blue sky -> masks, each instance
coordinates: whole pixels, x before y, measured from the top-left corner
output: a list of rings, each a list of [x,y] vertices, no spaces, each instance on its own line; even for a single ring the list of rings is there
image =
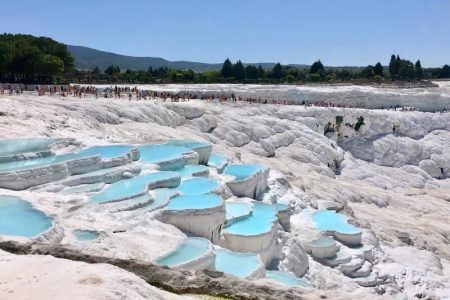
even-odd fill
[[[227,57],[248,62],[310,63],[319,58],[327,65],[362,65],[373,64],[379,61],[387,65],[390,54],[395,53],[414,61],[420,57],[423,66],[439,66],[450,63],[450,1],[446,0],[312,0],[308,1],[282,0],[163,0],[159,1],[145,0],[62,0],[2,0],[0,7],[0,32],[23,33],[48,36],[68,44],[85,46],[117,53],[136,56],[157,56],[172,60],[185,60],[205,62],[221,62]]]

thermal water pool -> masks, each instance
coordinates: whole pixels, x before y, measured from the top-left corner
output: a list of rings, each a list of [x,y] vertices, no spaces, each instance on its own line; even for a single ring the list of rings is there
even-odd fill
[[[309,283],[303,279],[290,274],[285,272],[267,270],[266,273],[266,278],[276,281],[279,283],[292,287],[298,286],[303,287],[311,287],[310,283]]]
[[[196,195],[210,193],[220,188],[219,184],[206,178],[198,177],[193,177],[195,178],[191,178],[182,180],[180,186],[176,189],[183,195]]]
[[[107,145],[105,146],[97,146],[84,149],[79,152],[80,155],[90,156],[94,156],[98,155],[103,159],[108,159],[125,156],[126,155],[136,148],[130,145]]]
[[[201,165],[188,165],[178,170],[175,171],[178,172],[182,178],[186,178],[204,175],[208,175],[209,174],[209,170],[208,167]]]
[[[150,145],[139,146],[138,148],[140,152],[140,161],[146,163],[152,163],[157,164],[169,161],[183,158],[183,153],[189,152],[191,149],[181,146],[172,145],[166,144],[148,144]]]
[[[228,159],[226,157],[216,154],[211,154],[211,155],[207,163],[208,166],[211,166],[217,168],[219,171],[220,173],[226,167],[228,163]]]
[[[223,272],[227,274],[242,278],[245,278],[251,275],[259,269],[264,266],[259,258],[258,254],[244,253],[230,251],[226,249],[222,248],[216,248],[215,250],[216,256],[214,266],[215,270]]]
[[[210,251],[212,246],[208,240],[203,238],[192,237],[188,238],[172,252],[166,255],[155,260],[155,263],[159,265],[171,267],[175,267],[197,259],[205,255]]]
[[[12,196],[0,196],[0,235],[19,236],[30,238],[34,237],[48,230],[52,225],[52,219],[42,212],[42,211],[34,209],[30,203],[18,197]]]
[[[99,237],[100,233],[96,231],[90,230],[74,230],[73,233],[76,238],[81,241],[89,241],[97,239]]]
[[[8,139],[0,141],[0,156],[16,155],[35,152],[47,151],[50,149],[50,145],[58,141],[58,139],[44,138],[25,138],[21,139]]]
[[[155,184],[160,182],[164,182],[164,187],[174,187],[178,186],[180,180],[180,176],[178,173],[170,171],[163,171],[161,172],[155,172],[137,176],[133,178],[116,182],[112,184],[99,193],[90,197],[90,201],[96,203],[100,203],[118,201],[125,199],[127,199],[141,195],[147,192],[149,185]]]
[[[331,210],[321,210],[314,213],[313,217],[313,221],[317,229],[323,231],[336,231],[341,233],[352,234],[356,234],[362,232],[359,228],[347,223],[347,218],[343,215]]]
[[[66,154],[49,156],[26,160],[14,161],[9,162],[0,164],[0,172],[20,170],[45,166],[64,162],[72,160],[96,156],[99,156],[103,159],[109,159],[124,156],[131,151],[134,147],[127,145],[109,145],[105,146],[98,146],[84,149],[78,152],[68,153]]]
[[[206,209],[220,206],[223,201],[219,195],[215,194],[201,194],[199,195],[184,195],[175,197],[169,201],[169,203],[166,208],[168,210],[195,210]]]
[[[226,227],[224,230],[226,233],[242,235],[255,235],[262,234],[268,232],[272,229],[273,224],[277,219],[277,211],[275,206],[258,202],[253,202],[253,212],[250,216],[245,219],[239,220]]]
[[[258,165],[243,164],[241,165],[229,165],[224,169],[223,173],[225,174],[234,176],[236,181],[244,180],[245,179],[249,177],[262,170],[262,166]]]
[[[232,202],[227,202],[225,207],[226,209],[226,218],[227,222],[230,221],[234,221],[243,217],[248,216],[252,213],[252,205],[248,203]]]

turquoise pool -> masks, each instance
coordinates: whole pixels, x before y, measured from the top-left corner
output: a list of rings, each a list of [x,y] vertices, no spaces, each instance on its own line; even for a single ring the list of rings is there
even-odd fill
[[[284,285],[290,286],[293,287],[297,286],[304,287],[311,287],[311,284],[303,279],[290,274],[285,272],[267,270],[266,273],[266,277]]]
[[[313,221],[317,229],[323,231],[336,231],[342,233],[353,234],[361,232],[359,228],[347,223],[347,218],[343,215],[331,210],[321,210],[314,213],[313,217]]]
[[[105,146],[97,146],[84,149],[78,152],[64,154],[60,155],[44,157],[27,160],[16,161],[0,164],[0,172],[10,171],[15,170],[20,170],[44,166],[52,164],[59,163],[71,160],[95,156],[99,156],[103,159],[109,159],[124,156],[131,151],[135,147],[128,145],[109,145]]]
[[[226,204],[226,219],[229,220],[245,216],[250,214],[252,210],[252,205],[248,203],[229,202],[227,203]]]
[[[231,175],[235,177],[237,181],[246,179],[247,178],[262,170],[262,166],[258,165],[251,165],[244,164],[240,165],[229,165],[225,168],[223,173],[226,174]]]
[[[224,168],[225,168],[228,163],[228,159],[226,157],[216,154],[211,154],[211,155],[208,161],[207,165],[210,166],[214,167],[220,170]]]
[[[186,178],[193,177],[193,173],[194,174],[205,172],[209,172],[209,171],[208,167],[201,165],[188,165],[183,168],[178,170],[176,170],[180,175],[182,178]]]
[[[0,141],[0,156],[4,156],[15,155],[33,152],[37,152],[49,150],[49,146],[57,141],[59,139],[45,138],[25,138],[23,139],[8,139]]]
[[[169,254],[155,260],[155,263],[159,265],[172,267],[186,263],[191,261],[197,259],[206,254],[210,251],[211,244],[207,239],[194,237],[187,239],[175,250]]]
[[[21,170],[45,166],[52,164],[61,163],[70,160],[83,158],[88,156],[88,155],[77,153],[69,153],[67,154],[44,157],[27,160],[14,161],[0,164],[0,172],[4,172],[17,170]]]
[[[80,155],[90,156],[94,156],[98,155],[103,159],[108,159],[125,156],[127,154],[131,152],[131,150],[135,148],[135,147],[128,145],[107,145],[105,146],[97,146],[84,149],[79,152]]]
[[[99,236],[100,235],[99,232],[91,230],[74,230],[73,233],[76,238],[81,241],[89,241],[97,239]]]
[[[289,205],[284,204],[280,203],[276,203],[274,204],[277,209],[277,211],[285,211],[289,209]]]
[[[248,235],[256,235],[265,233],[270,231],[273,225],[273,222],[277,220],[277,211],[275,206],[257,202],[253,202],[253,213],[249,217],[235,222],[225,228],[224,231],[231,234]]]
[[[110,185],[101,192],[90,197],[90,201],[96,203],[100,203],[116,201],[120,200],[134,197],[142,194],[147,192],[148,186],[153,183],[160,181],[164,181],[172,179],[174,180],[173,184],[171,183],[169,187],[176,187],[179,183],[180,177],[178,173],[170,171],[161,171],[137,176],[133,178],[116,182]]]
[[[262,263],[257,254],[253,254],[236,252],[230,251],[226,249],[220,248],[216,248],[215,253],[216,251],[215,265],[215,270],[223,272],[227,274],[242,278],[246,278],[258,269],[262,264]]]
[[[180,158],[182,158],[183,153],[189,152],[191,150],[185,147],[167,144],[150,144],[139,147],[140,153],[140,161],[147,163],[155,163],[155,164]]]
[[[336,243],[332,238],[328,237],[321,237],[308,243],[312,247],[320,248],[327,247],[332,247],[336,245]]]
[[[223,201],[219,195],[215,194],[202,194],[198,195],[188,195],[178,196],[170,200],[169,204],[167,205],[166,209],[171,210],[188,210],[197,209],[197,210],[217,207],[221,205]]]
[[[150,194],[151,194],[154,200],[154,202],[147,206],[146,207],[147,210],[150,211],[164,207],[168,204],[170,200],[178,195],[178,193],[175,189],[171,188],[158,188],[156,189],[150,190]]]
[[[167,145],[172,145],[185,147],[192,150],[198,148],[206,147],[210,147],[212,145],[210,144],[205,142],[201,142],[189,140],[172,140],[167,143]]]
[[[0,196],[0,235],[21,236],[31,238],[44,232],[52,226],[52,220],[45,214],[41,211],[34,209],[30,203],[18,197],[12,196]]]
[[[218,189],[220,186],[219,184],[206,178],[198,177],[193,177],[195,178],[191,178],[182,180],[180,186],[176,189],[183,195],[196,195],[210,193]]]

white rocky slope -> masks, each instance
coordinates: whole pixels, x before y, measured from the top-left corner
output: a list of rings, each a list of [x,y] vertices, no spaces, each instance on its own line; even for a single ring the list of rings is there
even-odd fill
[[[13,255],[0,250],[0,263],[2,271],[0,273],[0,299],[98,299],[175,299],[188,299],[188,297],[182,297],[162,291],[147,284],[144,280],[133,274],[111,265],[101,264],[96,265],[55,258],[51,256],[35,256],[31,255],[23,256]]]
[[[388,296],[395,295],[410,298],[426,296],[442,298],[450,297],[450,178],[450,158],[448,152],[450,124],[450,114],[436,114],[413,112],[375,111],[370,110],[287,106],[207,103],[198,101],[184,103],[167,103],[151,101],[124,101],[41,97],[26,95],[1,98],[0,138],[11,138],[45,136],[54,137],[72,137],[89,145],[113,143],[135,143],[158,142],[173,138],[204,140],[214,144],[214,150],[238,161],[260,163],[281,172],[292,188],[284,197],[286,202],[292,200],[297,212],[306,206],[319,207],[332,204],[343,208],[353,223],[364,228],[363,241],[375,247],[376,257],[374,268],[382,281],[376,289],[359,287],[350,279],[336,271],[312,261],[308,276],[317,288],[347,292],[364,293],[370,298],[378,292]],[[126,240],[104,241],[114,256],[131,257],[140,253],[126,253],[126,248],[120,246],[131,241],[127,236]],[[179,232],[167,224],[149,224],[156,236],[169,229],[172,234],[166,250],[175,246]],[[308,232],[299,213],[291,218],[293,236],[306,239]],[[399,232],[407,232],[410,237],[409,245],[398,238]],[[364,117],[363,125],[354,130],[359,117]],[[88,215],[79,213],[79,218],[89,219]],[[342,116],[342,122],[337,122],[337,116]],[[280,187],[281,196],[287,191]]]

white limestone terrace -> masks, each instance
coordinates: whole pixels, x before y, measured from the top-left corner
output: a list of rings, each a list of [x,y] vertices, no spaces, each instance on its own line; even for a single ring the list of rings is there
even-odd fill
[[[43,157],[37,155],[30,159],[24,159],[17,161],[6,162],[0,165],[0,187],[16,190],[20,190],[34,186],[58,180],[69,176],[91,172],[104,168],[114,167],[123,165],[139,159],[139,153],[135,147],[124,145],[115,145],[115,146],[104,147],[100,146],[84,149],[79,152],[59,155],[50,155]],[[23,139],[19,141],[24,143],[28,140]],[[9,144],[14,144],[14,141],[9,141]],[[33,146],[35,138],[31,140]]]
[[[279,237],[284,243],[277,268],[302,276],[306,266],[306,278],[319,292],[339,297],[344,294],[376,299],[378,293],[387,297],[404,297],[412,299],[418,295],[445,299],[449,294],[449,248],[448,238],[450,181],[444,176],[433,176],[413,160],[405,159],[406,165],[401,167],[379,164],[358,154],[364,152],[365,145],[348,147],[349,143],[392,134],[395,125],[395,137],[404,137],[419,140],[435,131],[449,131],[450,115],[413,112],[379,111],[355,109],[236,104],[224,104],[193,101],[186,103],[170,103],[159,101],[126,101],[42,97],[23,95],[2,98],[0,139],[31,137],[73,138],[84,143],[85,147],[110,144],[131,144],[162,143],[172,139],[185,139],[209,142],[213,145],[213,152],[226,156],[235,164],[249,163],[270,167],[269,182],[270,191],[262,198],[265,203],[281,202],[293,208],[291,219],[291,232],[282,233]],[[51,217],[60,216],[57,221],[69,231],[77,229],[99,231],[101,236],[90,242],[83,241],[83,251],[114,257],[152,259],[174,250],[187,237],[173,226],[149,218],[156,210],[137,218],[141,212],[133,211],[111,213],[100,206],[94,211],[83,206],[88,200],[83,194],[69,195],[32,191],[12,191],[3,189],[0,194],[16,195],[28,201]],[[331,268],[310,258],[305,264],[304,243],[320,237],[320,233],[301,217],[302,208],[332,207],[345,214],[355,226],[362,229],[362,243],[373,248],[373,271],[376,275],[376,287],[363,287],[343,273],[361,264],[356,259],[345,267]],[[336,131],[325,133],[328,122],[336,124],[336,116],[344,116],[340,140]],[[439,171],[448,163],[446,156],[433,151],[440,158],[433,160]],[[71,234],[65,234],[60,241],[80,245]],[[360,116],[365,118],[357,132],[354,127]],[[440,143],[438,139],[430,139],[430,145]],[[346,251],[353,250],[345,245],[339,246]],[[211,167],[211,179],[217,176]]]

